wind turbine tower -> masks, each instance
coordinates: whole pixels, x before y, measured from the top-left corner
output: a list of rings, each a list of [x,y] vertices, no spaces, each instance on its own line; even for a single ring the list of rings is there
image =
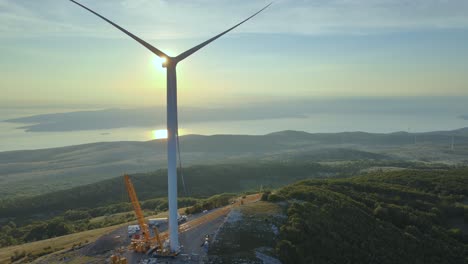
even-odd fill
[[[169,218],[170,250],[176,253],[179,249],[178,229],[177,198],[177,159],[178,125],[177,102],[177,85],[176,68],[177,64],[196,52],[208,44],[242,24],[264,10],[271,5],[271,3],[249,17],[239,23],[219,34],[188,50],[175,57],[170,56],[131,33],[108,19],[85,6],[73,0],[69,0],[104,20],[145,47],[156,55],[165,60],[163,64],[167,71],[167,129],[168,133],[167,146],[168,190]]]

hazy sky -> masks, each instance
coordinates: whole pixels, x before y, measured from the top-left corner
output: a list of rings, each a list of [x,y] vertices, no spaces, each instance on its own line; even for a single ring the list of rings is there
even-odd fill
[[[407,96],[468,95],[468,0],[320,0],[314,1],[278,0],[267,10],[229,34],[211,44],[178,66],[180,103],[189,106],[204,106],[208,103],[235,105],[251,102],[284,99],[348,96]],[[165,74],[150,52],[114,28],[88,12],[65,0],[0,0],[0,105],[16,107],[51,104],[136,107],[165,104]],[[187,0],[172,1],[152,0],[80,0],[85,4],[171,55],[176,55],[235,24],[264,6],[269,1]]]

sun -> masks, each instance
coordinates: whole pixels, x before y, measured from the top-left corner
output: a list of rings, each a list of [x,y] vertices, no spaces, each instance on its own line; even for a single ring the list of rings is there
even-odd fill
[[[167,58],[162,58],[158,56],[154,56],[152,61],[154,66],[157,70],[164,71],[164,69],[163,64],[167,62]]]
[[[161,129],[163,130],[154,130],[152,131],[153,139],[167,139],[168,135],[167,130],[165,129]]]

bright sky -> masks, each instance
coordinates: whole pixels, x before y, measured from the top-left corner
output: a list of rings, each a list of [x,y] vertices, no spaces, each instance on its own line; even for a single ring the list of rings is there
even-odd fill
[[[208,103],[232,105],[285,98],[308,98],[346,96],[407,96],[468,95],[468,0],[278,0],[267,10],[189,58],[178,66],[179,103],[189,106],[204,106]],[[135,107],[165,104],[165,75],[163,70],[154,65],[154,55],[140,45],[97,17],[66,0],[0,0],[0,104],[15,107],[50,104]],[[159,0],[81,0],[82,3],[102,14],[170,55],[176,55],[239,22],[267,4],[265,0],[190,0],[167,1]]]

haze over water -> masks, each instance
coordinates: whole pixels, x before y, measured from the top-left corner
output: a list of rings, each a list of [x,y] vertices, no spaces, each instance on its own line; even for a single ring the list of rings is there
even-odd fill
[[[330,133],[348,131],[360,131],[378,133],[386,133],[399,131],[414,132],[424,132],[442,130],[450,130],[464,127],[468,127],[468,120],[460,118],[468,112],[468,107],[464,103],[468,98],[410,98],[390,100],[375,99],[359,100],[344,99],[328,100],[321,100],[291,104],[269,103],[254,107],[257,112],[262,112],[257,117],[251,117],[252,108],[236,108],[223,112],[222,108],[217,115],[205,110],[198,110],[197,114],[206,116],[194,121],[190,114],[191,109],[181,109],[181,118],[180,125],[181,135],[194,134],[212,135],[217,134],[239,134],[260,135],[285,130],[298,130],[313,133]],[[42,124],[44,128],[52,131],[29,132],[18,128],[32,124],[0,122],[0,151],[57,147],[96,142],[109,141],[146,141],[155,139],[155,130],[165,129],[164,111],[153,117],[155,121],[146,123],[146,119],[142,120],[140,125],[133,125],[117,118],[125,109],[115,114],[116,128],[104,128],[99,126],[106,121],[104,117],[100,120],[101,111],[93,112],[92,116],[97,116],[96,120],[88,120],[75,114],[95,109],[77,107],[72,109],[56,108],[50,109],[42,108],[18,109],[9,108],[0,110],[0,119],[4,120],[50,113],[72,113],[65,115],[65,121],[84,126],[90,123],[87,129],[72,129],[68,131],[56,131],[64,128],[46,126],[57,117],[52,116]]]

